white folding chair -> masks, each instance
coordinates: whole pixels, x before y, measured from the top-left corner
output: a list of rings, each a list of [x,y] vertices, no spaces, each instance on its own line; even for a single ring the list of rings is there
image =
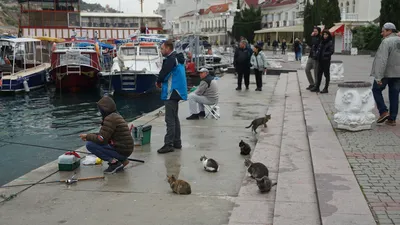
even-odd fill
[[[204,105],[204,107],[207,111],[206,117],[207,119],[210,114],[214,117],[212,118],[214,118],[218,120],[220,117],[220,115],[218,103],[217,103],[213,105]]]

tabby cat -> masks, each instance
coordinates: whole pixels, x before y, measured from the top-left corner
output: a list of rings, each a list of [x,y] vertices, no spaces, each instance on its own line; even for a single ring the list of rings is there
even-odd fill
[[[169,183],[171,188],[174,193],[179,194],[186,195],[191,194],[191,187],[189,183],[185,181],[181,180],[177,180],[174,176],[175,175],[169,176],[167,174],[168,182]]]
[[[249,155],[251,151],[251,149],[250,145],[245,142],[242,139],[239,144],[240,150],[240,154],[243,155]]]
[[[248,127],[245,128],[249,128],[252,127],[252,131],[253,131],[257,134],[256,130],[260,125],[264,125],[264,127],[267,127],[266,123],[271,119],[271,115],[269,114],[270,115],[265,115],[265,117],[254,119]]]
[[[255,179],[257,183],[258,189],[259,187],[260,192],[264,193],[265,192],[269,192],[273,186],[274,186],[278,183],[272,183],[272,182],[269,178],[268,176],[265,176],[261,178],[255,178]]]
[[[250,159],[245,159],[245,165],[248,169],[247,170],[252,178],[262,178],[265,176],[267,176],[268,178],[269,172],[269,171],[267,167],[263,164],[258,162],[253,163]]]

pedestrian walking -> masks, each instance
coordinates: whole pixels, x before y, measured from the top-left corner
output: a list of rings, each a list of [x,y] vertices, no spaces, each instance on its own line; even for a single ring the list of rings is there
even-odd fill
[[[284,55],[286,52],[287,44],[285,39],[283,39],[281,45],[282,50],[281,54]]]
[[[400,66],[398,65],[400,61],[400,37],[396,34],[397,32],[396,26],[392,23],[384,23],[381,34],[384,38],[380,45],[375,57],[372,67],[371,76],[375,77],[372,89],[373,94],[380,116],[377,121],[377,123],[382,123],[386,121],[387,125],[395,126],[398,112],[400,87]],[[389,88],[389,94],[390,112],[385,103],[382,93],[387,85]]]

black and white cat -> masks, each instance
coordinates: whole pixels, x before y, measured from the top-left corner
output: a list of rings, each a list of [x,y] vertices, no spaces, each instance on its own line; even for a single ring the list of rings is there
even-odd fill
[[[203,164],[205,171],[210,172],[218,172],[219,170],[219,166],[217,162],[213,159],[212,158],[208,158],[204,155],[205,156],[201,156],[200,160]]]

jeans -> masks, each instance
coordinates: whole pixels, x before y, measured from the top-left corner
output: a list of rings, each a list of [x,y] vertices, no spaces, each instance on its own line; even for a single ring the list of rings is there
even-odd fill
[[[302,54],[302,52],[300,51],[296,52],[295,53],[295,57],[296,61],[297,61],[301,60]]]
[[[378,85],[376,81],[374,81],[372,89],[373,95],[378,109],[381,116],[384,112],[388,112],[388,109],[386,105],[383,97],[382,92],[386,87],[388,84],[389,88],[390,115],[389,119],[395,121],[397,117],[399,104],[400,82],[400,78],[386,78],[382,79],[382,85]]]
[[[164,138],[164,144],[172,146],[173,144],[177,145],[181,145],[181,134],[180,123],[178,113],[179,100],[166,100],[168,101],[164,101],[165,109],[165,120],[167,128],[167,132]]]
[[[242,84],[242,80],[244,76],[244,82],[247,89],[249,86],[250,69],[251,68],[239,68],[236,70],[238,74],[238,79],[237,83],[239,88],[241,88]]]
[[[121,162],[126,160],[127,158],[128,157],[119,154],[115,149],[115,148],[110,145],[100,145],[96,143],[89,141],[87,141],[86,146],[87,150],[98,157],[99,158],[105,161],[110,162],[114,159],[116,159]]]
[[[216,103],[217,101],[206,97],[195,94],[195,92],[191,92],[188,97],[189,105],[189,109],[191,114],[197,114],[202,111],[204,111],[204,104],[207,105],[212,105]]]
[[[257,70],[259,69],[254,69],[255,76],[256,82],[257,89],[258,88],[262,88],[262,79],[263,71]]]
[[[330,81],[330,69],[331,61],[329,60],[321,60],[323,61],[319,61],[318,68],[317,80],[316,84],[316,88],[320,89],[320,85],[322,80],[322,76],[324,73],[325,79],[325,85],[324,89],[328,89]]]
[[[318,73],[318,60],[315,60],[309,57],[305,68],[305,72],[310,85],[312,86],[316,84],[315,83],[316,81],[317,83]],[[314,69],[314,80],[311,73],[311,69]],[[313,81],[315,80],[315,82]]]

